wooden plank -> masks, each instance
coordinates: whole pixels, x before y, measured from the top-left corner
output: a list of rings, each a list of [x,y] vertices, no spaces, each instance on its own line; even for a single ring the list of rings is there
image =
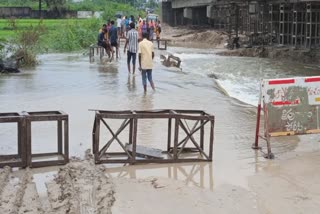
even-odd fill
[[[100,132],[100,120],[97,116],[97,114],[94,121],[93,136],[92,135],[93,139],[93,152],[95,161],[98,161],[99,159],[99,148]]]
[[[19,113],[15,112],[8,112],[6,113],[0,113],[0,117],[12,117],[21,116]]]
[[[168,159],[156,159],[142,160],[140,159],[136,160],[136,163],[180,163],[197,162],[210,162],[210,160],[197,158],[193,158],[187,159],[189,158],[181,159],[181,158],[176,160]]]
[[[131,148],[133,152],[132,151],[131,163],[135,163],[136,159],[137,151],[136,153],[137,147],[137,132],[138,122],[137,118],[134,118],[133,121],[134,121],[133,128],[133,137],[132,141]],[[134,115],[136,115],[136,112],[133,112]],[[129,150],[128,152],[130,152]]]
[[[66,115],[38,115],[36,116],[27,116],[30,121],[52,121],[63,120],[67,120],[68,118],[68,116]]]
[[[57,122],[57,133],[58,147],[57,149],[59,154],[63,154],[62,147],[63,143],[62,128],[62,122],[63,121],[59,120]]]
[[[26,112],[31,116],[49,116],[56,115],[60,115],[62,114],[58,111],[39,111],[35,112]]]
[[[30,167],[35,168],[40,167],[44,167],[53,166],[64,165],[68,163],[64,160],[57,160],[55,161],[46,161],[36,162],[32,162],[32,166],[31,164]]]
[[[172,118],[168,119],[168,133],[167,146],[167,150],[168,152],[171,146],[171,137],[172,123],[172,119],[170,119]]]
[[[140,146],[136,145],[136,156],[149,158],[162,159],[163,159],[162,152],[162,150],[158,149],[151,148],[143,146]],[[132,144],[128,144],[127,143],[126,148],[129,152],[133,153],[133,148]]]
[[[10,116],[6,117],[0,117],[0,123],[11,123],[18,122],[22,120],[22,117],[18,116]]]
[[[64,121],[64,158],[66,163],[70,162],[69,161],[69,121],[68,119]]]
[[[30,155],[33,157],[31,158],[49,157],[51,156],[55,156],[62,155],[60,153],[56,152],[52,152],[48,153],[39,153]]]
[[[0,168],[2,168],[6,166],[13,167],[25,167],[25,164],[23,163],[21,159],[18,160],[13,162],[14,161],[8,162],[0,162]]]

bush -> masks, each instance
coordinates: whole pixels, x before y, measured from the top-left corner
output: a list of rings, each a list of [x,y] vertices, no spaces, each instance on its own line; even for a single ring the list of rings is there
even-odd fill
[[[45,43],[48,49],[56,51],[61,51],[63,52],[80,50],[89,47],[91,44],[96,42],[98,31],[101,25],[101,20],[93,18],[83,21],[67,22],[58,27],[53,31],[52,31],[46,36]]]
[[[10,40],[9,39],[9,43],[7,47],[8,52],[13,54],[16,58],[23,58],[23,60],[21,66],[34,66],[38,63],[37,62],[36,58],[37,54],[41,48],[40,41],[41,36],[45,34],[46,33],[46,29],[41,19],[38,24],[35,26],[30,25],[28,29],[20,30],[15,30],[15,37]],[[10,21],[15,23],[15,21],[14,20]]]

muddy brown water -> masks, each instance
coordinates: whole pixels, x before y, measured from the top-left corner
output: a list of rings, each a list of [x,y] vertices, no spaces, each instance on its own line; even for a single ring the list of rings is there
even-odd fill
[[[254,141],[256,118],[256,104],[258,100],[259,88],[259,80],[263,78],[277,78],[293,76],[307,76],[318,75],[320,67],[255,58],[225,57],[215,55],[213,50],[174,47],[170,47],[168,52],[173,53],[182,59],[182,71],[164,67],[160,63],[160,53],[167,53],[156,51],[155,67],[153,73],[156,91],[152,91],[150,86],[146,95],[143,91],[141,77],[138,71],[136,76],[128,75],[125,56],[122,52],[119,61],[110,63],[103,59],[101,63],[97,57],[95,62],[90,64],[88,56],[81,53],[55,54],[39,55],[40,64],[34,69],[24,71],[20,74],[0,75],[0,112],[8,112],[62,110],[69,114],[70,124],[70,156],[83,157],[84,151],[91,147],[91,133],[95,113],[87,110],[92,109],[123,110],[180,109],[195,109],[204,110],[216,116],[214,155],[213,163],[176,164],[132,166],[122,167],[118,165],[109,166],[108,174],[113,177],[122,177],[141,178],[151,176],[160,176],[184,181],[188,185],[198,186],[213,190],[214,186],[226,183],[247,187],[247,177],[259,171],[262,163],[266,163],[262,152],[252,150],[251,146]],[[277,157],[292,151],[319,151],[319,137],[314,135],[299,137],[290,137],[273,139],[273,151]],[[33,152],[48,151],[54,151],[56,136],[53,124],[45,123],[34,125]],[[141,145],[164,149],[166,144],[162,124],[146,120],[139,132]],[[4,154],[16,151],[16,144],[14,126],[1,124],[0,135],[0,153]],[[47,170],[48,177],[43,175],[40,169],[34,179],[42,181],[52,178],[54,167]],[[263,147],[265,151],[265,143],[261,141]],[[37,188],[45,187],[42,183]]]

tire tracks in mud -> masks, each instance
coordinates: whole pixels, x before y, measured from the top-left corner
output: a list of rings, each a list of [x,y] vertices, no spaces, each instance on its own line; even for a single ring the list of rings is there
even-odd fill
[[[32,177],[29,169],[24,170],[19,172],[12,172],[10,167],[6,167],[0,171],[0,182],[1,186],[0,191],[0,213],[16,214],[28,213],[37,214],[44,213],[42,209],[41,209],[39,197],[36,191],[35,185],[32,181]]]
[[[12,172],[10,167],[6,167],[0,170],[0,213],[17,214],[41,214],[45,213],[50,214],[111,214],[111,209],[115,201],[115,188],[113,182],[103,174],[103,167],[95,165],[91,157],[87,157],[86,160],[72,162],[67,165],[60,168],[53,181],[46,183],[47,191],[47,197],[48,204],[41,204],[36,185],[33,181],[32,176],[32,170],[29,169]]]
[[[0,174],[0,185],[1,183],[0,188],[0,202],[2,202],[2,193],[5,186],[7,184],[9,175],[11,171],[11,168],[9,167],[3,167],[5,168],[1,169]]]
[[[107,214],[111,213],[111,208],[115,200],[114,195],[114,185],[91,161],[82,161],[80,162],[75,162],[67,165],[59,170],[58,174],[53,183],[49,183],[47,184],[49,200],[52,207],[53,213],[68,213],[91,214],[96,213]]]

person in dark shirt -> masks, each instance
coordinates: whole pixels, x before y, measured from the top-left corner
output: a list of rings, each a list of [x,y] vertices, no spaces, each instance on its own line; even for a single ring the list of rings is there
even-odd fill
[[[106,30],[107,29],[104,28],[100,29],[98,36],[98,40],[97,44],[98,46],[102,46],[105,50],[109,57],[110,59],[110,48],[106,41],[105,40],[105,36]]]
[[[114,21],[111,21],[111,25],[112,25],[109,31],[109,38],[112,51],[112,60],[114,57],[114,46],[116,49],[116,57],[118,60],[118,54],[119,50],[118,52],[119,47],[118,40],[118,34],[117,29],[114,25]]]

